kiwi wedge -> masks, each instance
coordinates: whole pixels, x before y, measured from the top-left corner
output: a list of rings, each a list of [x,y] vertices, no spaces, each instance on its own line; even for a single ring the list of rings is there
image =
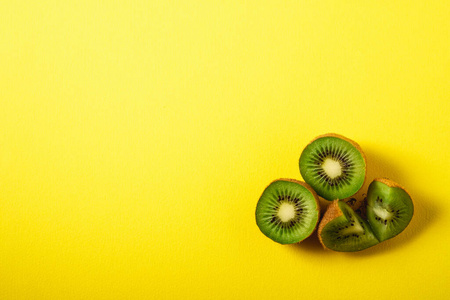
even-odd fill
[[[366,174],[366,165],[364,153],[357,143],[343,136],[331,133],[317,137],[311,142],[306,147],[301,154],[299,161],[299,166],[302,177],[317,193],[320,196],[327,200],[344,199],[354,195],[363,186]]]
[[[320,208],[317,195],[311,187],[303,182],[292,179],[279,179],[272,182],[263,192],[257,204],[256,211],[256,223],[262,233],[274,241],[283,244],[290,244],[299,242],[310,236],[316,227],[319,219]]]
[[[379,241],[373,233],[368,223],[352,210],[351,207],[341,200],[334,200],[328,207],[319,225],[318,232],[319,240],[326,249],[343,252],[351,252],[363,250],[379,243]]]
[[[374,233],[380,241],[383,241],[391,238],[397,235],[403,231],[411,221],[414,212],[414,208],[412,200],[410,196],[403,187],[391,180],[384,178],[380,178],[374,180],[369,186],[367,197],[367,218],[372,228]]]

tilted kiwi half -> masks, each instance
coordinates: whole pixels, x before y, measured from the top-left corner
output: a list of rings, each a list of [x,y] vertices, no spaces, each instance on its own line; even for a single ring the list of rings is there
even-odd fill
[[[328,207],[319,225],[318,231],[319,239],[324,247],[331,250],[345,252],[351,252],[363,250],[379,243],[379,242],[373,233],[368,223],[365,221],[357,214],[342,200],[334,200]]]
[[[327,200],[342,199],[352,196],[362,187],[365,180],[366,170],[366,166],[364,154],[357,143],[340,135],[334,134],[327,134],[314,139],[303,151],[299,160],[299,166],[302,177],[319,195]]]
[[[271,183],[264,191],[257,204],[256,211],[256,222],[262,233],[274,241],[283,244],[290,244],[300,242],[312,234],[318,222],[320,209],[317,195],[311,187],[305,183],[291,179],[279,179]]]
[[[385,178],[380,178],[374,180],[369,186],[367,197],[367,218],[372,228],[374,233],[380,241],[383,241],[391,238],[397,235],[405,229],[410,222],[414,212],[414,208],[412,200],[410,196],[405,190],[405,189],[393,181]]]

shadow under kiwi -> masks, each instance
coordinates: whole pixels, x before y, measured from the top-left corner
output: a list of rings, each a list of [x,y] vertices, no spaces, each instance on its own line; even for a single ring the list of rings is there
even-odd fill
[[[331,254],[333,252],[328,250],[323,247],[319,240],[318,233],[318,229],[320,221],[324,214],[328,206],[332,202],[319,197],[320,214],[320,218],[318,223],[315,229],[311,235],[307,238],[301,242],[289,245],[293,249],[300,252],[304,252],[305,251],[319,255]]]
[[[312,234],[306,239],[302,241],[299,243],[289,245],[290,248],[293,249],[298,252],[307,252],[316,254],[321,256],[325,255],[329,254],[328,255],[332,254],[332,251],[331,251],[324,249],[322,245],[319,240],[318,236],[317,227]]]
[[[428,197],[422,192],[418,190],[409,190],[405,187],[412,197],[414,205],[414,214],[409,224],[405,229],[405,230],[398,235],[377,245],[362,251],[353,253],[353,255],[363,257],[382,253],[403,247],[420,237],[420,235],[424,233],[431,224],[437,221],[440,217],[440,210],[435,204],[427,200]],[[402,185],[407,187],[407,184]]]
[[[374,179],[383,177],[388,178],[398,183],[406,189],[411,196],[414,206],[414,214],[412,220],[402,233],[392,238],[367,249],[355,252],[343,252],[347,255],[355,257],[364,257],[378,254],[388,252],[406,245],[419,237],[433,223],[437,221],[440,216],[440,210],[435,203],[430,202],[426,192],[409,183],[408,178],[402,174],[394,161],[389,161],[369,146],[365,146],[363,150],[366,156],[367,165],[366,182],[363,187],[363,196],[366,192],[369,185]],[[329,255],[336,252],[324,249],[320,243],[316,229],[311,236],[299,243],[290,246],[297,251],[303,252],[305,251],[317,253],[319,255]],[[325,212],[323,201],[321,201],[321,218]]]
[[[373,150],[370,146],[364,148],[367,161],[367,175],[366,179],[369,185],[375,178],[386,177],[398,183],[405,188],[410,195],[414,205],[414,214],[411,221],[404,231],[398,235],[377,245],[362,251],[350,253],[349,254],[360,257],[388,252],[405,245],[416,239],[433,223],[437,221],[440,216],[440,211],[436,204],[429,201],[426,192],[409,182],[408,178],[401,173],[397,167],[395,162],[386,160],[382,155]]]

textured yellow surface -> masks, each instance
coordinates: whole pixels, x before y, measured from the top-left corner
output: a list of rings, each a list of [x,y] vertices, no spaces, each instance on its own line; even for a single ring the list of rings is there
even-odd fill
[[[449,136],[450,94],[450,5],[445,1],[86,1],[3,1],[0,6],[0,299],[446,299],[450,296]],[[416,213],[409,227],[397,238],[360,253],[335,253],[322,250],[315,236],[300,245],[281,246],[266,238],[255,225],[254,212],[258,198],[269,181],[281,177],[301,179],[297,164],[302,148],[317,135],[329,132],[339,133],[357,141],[368,156],[368,180],[385,175],[406,187],[415,201]]]

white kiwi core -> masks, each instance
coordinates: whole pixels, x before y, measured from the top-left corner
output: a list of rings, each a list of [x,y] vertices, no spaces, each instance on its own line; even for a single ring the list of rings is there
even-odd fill
[[[281,221],[283,222],[287,222],[294,218],[296,214],[295,212],[295,208],[292,204],[284,202],[285,203],[282,203],[278,210],[278,212],[277,214]]]
[[[391,213],[384,208],[378,205],[375,205],[373,208],[373,210],[374,214],[381,218],[381,219],[388,220],[392,218],[392,213]]]
[[[332,179],[333,179],[340,176],[342,173],[342,167],[339,161],[334,160],[330,158],[326,158],[323,163],[322,166],[323,169],[328,176]]]
[[[344,235],[359,234],[364,232],[364,229],[361,225],[356,219],[353,226],[349,226],[349,227],[342,230],[341,233]]]

